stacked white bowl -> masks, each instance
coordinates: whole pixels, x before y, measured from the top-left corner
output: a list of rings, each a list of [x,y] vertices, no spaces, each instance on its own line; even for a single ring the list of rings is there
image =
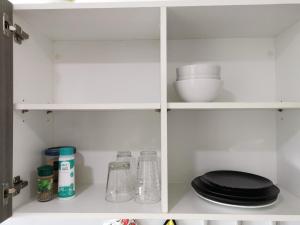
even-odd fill
[[[215,64],[209,63],[199,63],[195,64],[182,66],[176,69],[177,74],[177,78],[175,84],[176,89],[179,95],[183,101],[190,102],[208,102],[212,101],[217,98],[223,83],[222,82],[220,74],[221,68],[220,66]]]

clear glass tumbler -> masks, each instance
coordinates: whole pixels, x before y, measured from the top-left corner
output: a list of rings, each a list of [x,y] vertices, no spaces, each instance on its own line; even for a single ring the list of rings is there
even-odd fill
[[[134,195],[134,189],[132,183],[130,172],[130,164],[127,162],[111,162],[110,161],[109,166],[106,189],[106,195],[105,199],[110,202],[123,202],[128,201],[132,199]]]
[[[137,164],[135,158],[133,157],[131,152],[129,151],[118,151],[117,154],[116,161],[121,162],[128,162],[130,165],[130,171],[131,179],[133,187],[134,189],[136,184],[136,180]]]
[[[159,170],[159,162],[156,151],[142,151],[138,161],[137,180],[135,197],[135,201],[139,203],[154,203],[159,202],[161,198],[161,194]]]

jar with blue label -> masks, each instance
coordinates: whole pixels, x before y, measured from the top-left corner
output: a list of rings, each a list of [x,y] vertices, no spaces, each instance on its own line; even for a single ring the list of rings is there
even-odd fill
[[[72,147],[61,147],[59,153],[59,169],[58,190],[58,198],[64,200],[70,199],[75,197],[75,149]]]

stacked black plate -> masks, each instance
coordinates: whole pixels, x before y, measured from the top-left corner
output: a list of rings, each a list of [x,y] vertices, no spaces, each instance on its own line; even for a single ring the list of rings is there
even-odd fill
[[[228,205],[243,207],[262,207],[269,206],[277,200],[278,195],[280,191],[278,187],[273,184],[269,179],[253,174],[237,171],[227,171],[222,170],[216,171],[209,172],[205,174],[194,179],[191,184],[196,193],[201,197],[213,202]]]

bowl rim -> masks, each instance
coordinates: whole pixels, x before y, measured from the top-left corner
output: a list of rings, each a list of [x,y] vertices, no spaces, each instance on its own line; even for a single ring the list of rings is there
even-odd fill
[[[197,81],[201,80],[204,81],[202,80],[208,81],[221,83],[224,81],[220,79],[210,78],[202,78],[198,79],[191,79],[179,80],[173,81],[177,83],[178,82],[187,82],[192,80],[193,81]]]
[[[210,62],[196,62],[194,63],[188,64],[180,66],[179,66],[175,69],[180,69],[192,67],[206,67],[206,68],[208,67],[216,69],[221,69],[221,65],[216,63]]]

